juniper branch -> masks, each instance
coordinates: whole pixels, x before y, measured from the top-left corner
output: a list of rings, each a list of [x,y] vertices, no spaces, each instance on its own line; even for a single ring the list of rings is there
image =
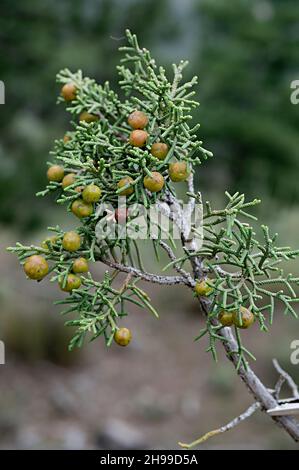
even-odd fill
[[[100,204],[96,204],[96,210],[83,217],[77,231],[83,241],[74,255],[63,246],[64,232],[58,227],[54,228],[55,240],[44,247],[17,245],[9,249],[17,254],[22,265],[30,257],[36,255],[51,263],[49,271],[53,282],[61,281],[64,289],[75,258],[82,255],[92,261],[99,261],[114,269],[113,275],[107,271],[101,281],[94,280],[90,273],[76,280],[82,287],[72,290],[69,297],[58,303],[67,305],[64,314],[77,314],[76,318],[66,323],[78,328],[70,346],[81,346],[88,335],[91,340],[103,335],[108,346],[112,343],[119,317],[127,316],[126,305],[133,303],[158,315],[146,293],[137,284],[139,280],[165,285],[181,284],[193,289],[196,282],[211,275],[214,287],[211,296],[197,298],[206,324],[198,338],[208,335],[209,343],[208,351],[217,359],[217,343],[221,343],[239,375],[263,412],[275,406],[278,401],[253,372],[248,363],[248,358],[255,359],[244,345],[239,329],[223,328],[218,319],[221,310],[240,313],[240,308],[246,306],[258,321],[263,332],[267,329],[267,319],[272,324],[275,307],[279,301],[283,305],[286,313],[298,317],[293,305],[299,301],[296,291],[299,278],[290,274],[286,275],[279,266],[282,262],[295,259],[299,255],[299,251],[277,245],[277,234],[271,235],[267,226],[262,226],[263,242],[259,240],[250,222],[257,219],[249,212],[260,200],[246,201],[243,194],[226,192],[227,204],[223,209],[214,209],[210,202],[206,200],[202,227],[198,227],[195,222],[190,225],[188,218],[192,213],[196,203],[202,206],[202,195],[194,192],[193,177],[194,168],[213,154],[203,147],[198,135],[199,124],[190,127],[191,111],[199,104],[191,98],[194,94],[191,89],[197,81],[197,76],[183,84],[183,71],[188,63],[183,61],[173,66],[174,78],[169,80],[163,67],[158,67],[148,50],[140,47],[136,36],[127,31],[128,45],[121,48],[124,54],[119,67],[120,87],[127,97],[124,101],[110,87],[109,83],[99,85],[80,71],[74,73],[66,69],[57,74],[59,84],[74,84],[76,91],[75,98],[67,102],[67,111],[71,113],[73,119],[68,141],[60,139],[55,142],[51,156],[56,164],[61,164],[66,172],[74,174],[75,182],[66,188],[60,181],[51,181],[39,195],[55,192],[57,203],[65,204],[69,212],[74,212],[73,203],[80,199],[80,188],[93,183],[101,189],[101,203],[111,205],[104,215],[100,210]],[[127,195],[127,205],[132,208],[139,203],[147,209],[154,203],[179,231],[183,255],[179,257],[171,247],[172,237],[167,244],[161,239],[162,227],[158,226],[159,238],[153,243],[157,254],[163,248],[171,260],[164,269],[172,266],[179,276],[166,276],[147,272],[144,268],[138,245],[127,236],[124,240],[118,233],[112,241],[108,235],[104,240],[97,238],[98,223],[106,223],[114,219],[119,195],[125,189],[131,193]],[[188,207],[184,212],[171,180],[168,165],[173,159],[186,164],[190,170],[188,181]],[[128,140],[132,130],[127,121],[128,115],[136,108],[147,113],[149,137],[143,148],[132,146]],[[299,428],[291,417],[272,417],[295,441],[299,441]],[[159,171],[164,184],[159,193],[144,188],[144,177],[151,177],[153,171]],[[168,150],[166,158],[160,162],[152,153],[151,147],[157,141],[166,142]],[[120,290],[114,289],[114,279],[120,271],[129,275]],[[74,122],[81,112],[92,113],[92,122]],[[295,385],[285,373],[281,373],[297,397]],[[120,178],[132,178],[122,187],[118,187]],[[203,234],[202,247],[197,246],[196,237]],[[186,262],[191,264],[191,274],[185,267]],[[280,391],[281,379],[276,388],[276,394]],[[135,224],[133,216],[128,225]],[[65,102],[61,96],[58,102]]]

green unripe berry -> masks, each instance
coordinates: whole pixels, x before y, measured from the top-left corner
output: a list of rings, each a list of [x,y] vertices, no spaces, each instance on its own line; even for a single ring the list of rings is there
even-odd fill
[[[81,244],[81,239],[78,233],[73,231],[70,231],[65,233],[63,238],[62,241],[62,245],[65,250],[70,252],[74,252],[78,250],[80,248]]]
[[[128,120],[128,124],[134,129],[143,129],[148,123],[148,118],[146,114],[141,111],[135,110],[129,115]]]
[[[117,330],[114,335],[114,340],[118,345],[123,346],[127,346],[130,342],[132,338],[132,336],[131,332],[128,328],[122,327]]]
[[[84,201],[81,199],[76,199],[72,204],[71,209],[74,215],[75,215],[79,218],[83,218],[88,217],[93,213],[93,205]]]
[[[213,291],[214,290],[212,286],[209,285],[207,281],[210,281],[208,280],[203,280],[196,282],[194,289],[195,291],[198,296],[206,296],[210,295]]]
[[[244,307],[241,306],[239,311],[234,311],[233,314],[233,322],[238,328],[245,329],[249,328],[254,322],[255,321],[255,317],[253,313],[249,310]]]
[[[52,245],[56,243],[58,239],[58,237],[56,236],[51,236],[53,237],[49,237],[42,242],[41,245],[42,248],[47,250],[49,249],[48,244]]]
[[[74,184],[76,176],[75,173],[70,173],[65,176],[64,177],[61,184],[63,189],[64,189],[73,184]]]
[[[117,184],[118,188],[120,189],[128,185],[132,185],[134,182],[134,180],[130,177],[129,176],[122,178]],[[134,189],[132,186],[125,189],[119,193],[122,196],[128,196],[134,193]]]
[[[85,257],[80,257],[73,261],[72,270],[74,273],[83,273],[88,272],[89,269],[88,262]]]
[[[85,202],[89,203],[93,203],[98,202],[101,196],[102,191],[101,190],[98,186],[94,184],[89,184],[91,185],[86,186],[82,193],[82,197]]]
[[[70,292],[74,289],[78,289],[81,285],[81,279],[77,276],[73,274],[68,274],[67,279],[65,285],[63,280],[59,282],[60,287],[62,291],[66,292]]]
[[[151,153],[152,155],[160,160],[164,160],[166,158],[169,149],[167,144],[161,142],[157,142],[153,144],[151,148]]]
[[[58,165],[54,165],[50,167],[49,167],[47,171],[47,177],[49,181],[60,182],[61,182],[64,177],[64,168]]]
[[[79,121],[83,121],[89,123],[99,120],[99,116],[95,115],[85,111],[84,111],[80,114],[79,119]]]
[[[224,326],[229,326],[233,325],[233,312],[231,312],[223,310],[219,313],[218,318],[219,322]]]
[[[190,172],[188,170],[188,166],[186,162],[174,162],[176,163],[171,163],[169,166],[169,170],[168,170],[170,178],[173,182],[180,182],[185,181],[188,177]]]
[[[42,279],[48,274],[49,268],[48,264],[46,260],[43,256],[39,255],[32,255],[26,259],[24,266],[24,270],[27,276],[31,279],[36,280],[40,280]]]
[[[158,172],[153,172],[151,173],[151,177],[149,176],[145,176],[143,180],[144,187],[153,193],[161,191],[164,186],[164,177]]]

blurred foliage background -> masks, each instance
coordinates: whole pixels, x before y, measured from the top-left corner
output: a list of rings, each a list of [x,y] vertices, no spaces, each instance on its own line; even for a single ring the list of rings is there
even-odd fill
[[[170,70],[172,62],[185,58],[190,60],[188,75],[199,75],[198,98],[202,105],[193,117],[201,123],[200,135],[206,147],[214,152],[215,157],[199,169],[196,184],[212,200],[222,201],[224,190],[245,192],[250,196],[262,197],[264,205],[260,211],[263,221],[280,230],[283,244],[296,243],[298,230],[299,107],[290,103],[290,82],[299,78],[299,3],[295,0],[73,0],[29,0],[22,2],[2,0],[0,20],[0,78],[6,85],[6,104],[0,108],[0,195],[1,243],[4,248],[19,238],[40,237],[46,227],[61,216],[50,199],[39,200],[33,195],[45,185],[46,163],[53,139],[63,136],[68,127],[67,114],[55,104],[58,91],[54,77],[60,68],[82,69],[84,73],[100,81],[108,80],[117,85],[115,66],[120,58],[116,48],[124,42],[124,29],[129,28],[138,35],[141,44],[152,50],[154,56]],[[0,267],[3,280],[0,293],[2,304],[0,325],[11,359],[3,369],[0,427],[4,437],[1,446],[26,447],[68,447],[109,446],[131,432],[122,427],[128,423],[145,433],[148,446],[172,446],[186,432],[185,437],[193,439],[197,433],[231,418],[239,399],[240,408],[249,401],[246,392],[232,377],[229,365],[218,368],[209,362],[201,367],[202,374],[195,370],[204,347],[191,343],[199,327],[196,306],[183,292],[176,302],[171,300],[172,293],[154,291],[161,310],[174,316],[177,328],[173,330],[170,315],[161,321],[159,333],[149,319],[143,322],[136,316],[134,326],[143,339],[124,357],[118,350],[107,353],[101,348],[101,361],[97,357],[100,346],[91,347],[87,356],[73,355],[71,359],[66,350],[67,333],[51,304],[55,290],[44,285],[38,292],[24,280],[16,261],[3,252]],[[216,441],[211,446],[252,446],[286,448],[293,445],[265,420],[258,418],[241,433]],[[273,329],[277,339],[275,352],[269,337],[261,336],[254,342],[259,358],[259,371],[270,380],[272,376],[270,358],[276,354],[290,367],[288,346],[298,325],[284,320]],[[81,403],[83,412],[77,410],[82,391],[98,402],[101,429],[97,429],[90,406]],[[132,361],[139,377],[130,372],[123,376],[123,394],[116,394],[112,384],[122,372],[122,363]],[[118,400],[120,407],[113,408],[117,419],[124,421],[117,424],[105,410],[111,405],[105,397]],[[199,394],[203,398],[208,392],[211,415],[201,408]],[[139,437],[133,428],[131,443],[117,443],[128,448]],[[161,358],[167,369],[156,372],[155,364]],[[152,349],[148,334],[155,335],[155,354]],[[254,440],[253,435],[260,435],[263,428],[268,436]],[[34,387],[36,407],[29,398]],[[222,407],[232,396],[233,407]],[[132,396],[134,406],[127,401],[133,390],[138,390]],[[12,379],[12,394],[5,384]],[[166,345],[176,351],[173,359]],[[293,373],[299,377],[299,371],[293,365]],[[94,392],[102,387],[103,395]],[[74,362],[75,372],[68,368]],[[155,441],[160,431],[161,442]],[[22,395],[22,379],[25,384]]]
[[[200,79],[199,96],[201,106],[194,118],[203,124],[200,133],[206,144],[215,154],[214,161],[202,167],[198,177],[198,184],[205,189],[223,191],[224,186],[254,195],[264,196],[288,204],[298,201],[299,193],[297,182],[299,136],[298,132],[299,118],[298,108],[290,104],[290,82],[295,79],[299,61],[299,4],[293,0],[260,0],[256,1],[236,0],[186,0],[182,2],[174,0],[84,0],[65,1],[52,0],[17,2],[2,0],[0,24],[1,52],[0,75],[6,86],[7,107],[0,117],[1,141],[1,220],[25,231],[41,224],[41,203],[34,198],[34,194],[44,183],[44,163],[54,138],[63,135],[68,125],[62,109],[55,106],[58,90],[55,84],[55,75],[60,68],[82,69],[85,74],[102,81],[107,79],[116,85],[117,79],[115,68],[119,58],[117,47],[123,43],[124,28],[128,27],[135,31],[144,45],[152,50],[157,59],[168,67],[182,56],[190,59],[189,74],[198,74]],[[30,212],[23,209],[28,204],[32,204]],[[210,187],[211,176],[214,188]]]

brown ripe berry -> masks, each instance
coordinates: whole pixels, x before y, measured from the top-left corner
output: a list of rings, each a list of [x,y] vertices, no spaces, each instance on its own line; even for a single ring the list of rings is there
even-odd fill
[[[80,257],[76,259],[75,259],[72,266],[72,271],[75,273],[83,273],[88,272],[89,269],[88,262],[85,257]]]
[[[213,287],[209,285],[211,282],[208,278],[207,280],[203,280],[196,282],[196,284],[194,288],[195,291],[198,296],[206,296],[210,295],[213,291]]]
[[[253,313],[244,307],[241,306],[239,311],[234,311],[233,314],[233,322],[238,328],[245,329],[249,328],[254,322],[255,321],[255,317]]]
[[[63,142],[66,144],[67,143],[71,140],[71,137],[69,135],[65,134],[63,138]]]
[[[62,181],[62,188],[64,189],[71,185],[75,183],[76,174],[72,173],[70,173],[65,176],[64,177]]]
[[[169,149],[167,144],[161,142],[157,142],[153,144],[151,148],[151,153],[152,155],[160,160],[164,160],[167,155]]]
[[[224,326],[231,326],[233,323],[233,312],[230,312],[224,310],[219,313],[218,318],[219,322]]]
[[[47,177],[49,181],[60,182],[61,182],[64,176],[64,168],[58,165],[53,165],[47,169]]]
[[[82,193],[82,191],[86,188],[83,186],[77,186],[74,190],[78,193]]]
[[[67,101],[71,101],[75,99],[77,90],[75,84],[71,83],[67,83],[62,87],[61,92],[61,94],[63,98]]]
[[[130,342],[132,338],[132,336],[131,332],[128,328],[122,327],[117,330],[114,335],[114,340],[118,345],[123,346],[127,346]]]
[[[78,289],[81,285],[81,279],[77,276],[73,274],[68,274],[67,278],[66,283],[64,283],[64,279],[59,282],[60,287],[62,291],[66,292],[70,292],[74,289]]]
[[[174,162],[176,163],[171,163],[169,166],[169,170],[168,170],[170,178],[173,182],[180,182],[184,181],[188,178],[189,174],[188,166],[186,162]]]
[[[144,127],[146,127],[148,123],[148,118],[146,114],[141,111],[135,110],[129,115],[128,120],[128,124],[134,129],[144,129]]]
[[[145,145],[149,135],[148,134],[146,131],[137,129],[137,130],[132,131],[129,138],[129,143],[133,146],[138,147],[142,147]]]
[[[47,250],[49,249],[48,244],[51,245],[55,244],[57,242],[58,238],[57,236],[51,236],[53,237],[49,237],[42,242],[41,245],[42,248]]]
[[[134,182],[134,180],[129,176],[122,178],[118,183],[117,185],[119,189],[120,189],[128,185],[132,185]],[[128,196],[134,193],[134,189],[132,186],[125,189],[119,193],[122,196]]]
[[[164,179],[162,175],[158,172],[153,172],[151,173],[152,177],[146,176],[144,177],[143,181],[144,187],[153,193],[161,191],[164,186]]]
[[[49,268],[48,264],[46,260],[43,256],[39,255],[32,255],[26,259],[24,266],[24,270],[27,276],[31,279],[36,280],[40,280],[42,279],[48,274]]]
[[[81,199],[76,199],[72,204],[71,209],[74,215],[81,219],[81,218],[90,217],[93,212],[93,205],[84,201]]]
[[[86,121],[84,122],[90,123],[99,120],[99,116],[95,115],[85,111],[84,111],[80,114],[79,119],[79,121]]]
[[[63,238],[62,243],[63,248],[67,251],[73,252],[78,250],[80,248],[81,244],[81,239],[78,233],[73,231],[70,231],[65,233]]]
[[[91,185],[86,186],[82,193],[82,197],[85,202],[89,203],[93,203],[98,202],[101,196],[102,191],[101,190],[98,185],[93,184],[89,184]]]
[[[115,210],[115,219],[117,223],[121,225],[126,223],[128,215],[128,209],[124,207],[120,207]]]

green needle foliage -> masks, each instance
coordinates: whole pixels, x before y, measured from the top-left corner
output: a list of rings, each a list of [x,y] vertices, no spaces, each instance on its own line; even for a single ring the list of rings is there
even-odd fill
[[[209,202],[206,202],[206,210],[203,216],[204,241],[200,250],[192,255],[200,257],[203,261],[204,271],[213,278],[213,284],[214,290],[211,296],[211,306],[207,321],[207,327],[201,332],[200,337],[208,333],[210,337],[210,349],[216,358],[215,342],[219,337],[217,333],[222,327],[214,323],[221,311],[239,312],[241,307],[246,307],[253,313],[263,332],[268,330],[267,323],[272,324],[275,307],[277,303],[282,303],[285,314],[290,314],[297,319],[297,314],[292,305],[299,301],[294,287],[299,285],[299,277],[284,273],[280,266],[283,261],[291,260],[298,256],[299,250],[294,251],[288,246],[276,246],[277,233],[271,237],[267,226],[261,225],[262,237],[261,242],[256,238],[256,234],[252,226],[247,221],[251,219],[256,220],[247,210],[261,201],[257,200],[245,202],[244,195],[237,193],[232,196],[226,192],[229,201],[224,210],[213,210]],[[241,362],[246,365],[244,353],[252,357],[251,353],[241,344],[239,329],[235,327],[239,348],[238,352]],[[186,257],[182,259],[183,263]]]
[[[101,86],[91,79],[83,76],[81,71],[74,73],[66,69],[58,73],[57,80],[61,85],[72,84],[76,89],[75,97],[67,103],[66,109],[71,115],[72,128],[67,134],[67,139],[57,140],[51,153],[52,160],[49,165],[57,164],[63,167],[65,174],[74,173],[74,180],[66,187],[61,182],[51,181],[39,196],[55,192],[57,204],[65,204],[67,211],[74,212],[73,203],[81,199],[81,190],[92,183],[102,190],[100,200],[91,205],[92,211],[80,219],[77,231],[81,239],[81,245],[75,252],[66,251],[63,240],[64,234],[60,227],[48,228],[56,237],[40,247],[18,245],[8,249],[17,254],[23,265],[30,256],[39,255],[47,260],[52,281],[65,288],[72,273],[74,260],[81,256],[92,262],[100,261],[115,269],[112,273],[107,271],[102,281],[94,280],[90,273],[80,276],[81,285],[70,292],[65,300],[57,302],[66,306],[62,313],[76,316],[65,323],[77,329],[69,347],[81,346],[87,335],[91,341],[102,335],[109,347],[118,328],[119,319],[128,314],[131,302],[158,316],[148,296],[137,284],[142,279],[163,284],[183,283],[193,289],[197,281],[205,279],[212,288],[204,300],[209,306],[206,325],[198,337],[209,335],[209,349],[216,359],[216,341],[225,341],[221,333],[223,326],[218,320],[221,311],[240,312],[241,307],[248,309],[260,324],[261,330],[267,330],[267,324],[272,324],[275,305],[280,302],[284,305],[286,314],[297,316],[293,306],[299,300],[294,289],[299,279],[290,274],[285,275],[278,263],[295,258],[299,252],[276,244],[277,235],[271,237],[267,227],[262,226],[262,242],[258,241],[249,220],[256,219],[248,211],[260,201],[246,202],[243,194],[227,194],[228,202],[224,210],[214,210],[208,201],[203,216],[203,227],[192,223],[191,232],[194,237],[200,235],[203,228],[203,243],[199,249],[191,249],[182,236],[183,256],[177,258],[167,244],[171,261],[165,268],[173,267],[181,276],[164,276],[146,273],[139,249],[139,242],[131,237],[121,237],[118,231],[114,238],[108,237],[99,240],[96,230],[98,224],[115,216],[119,196],[125,188],[131,190],[125,201],[130,210],[140,203],[146,208],[155,203],[180,204],[176,191],[176,184],[170,179],[169,162],[185,163],[191,178],[195,167],[212,155],[197,138],[199,125],[190,125],[192,109],[198,106],[192,88],[197,82],[196,76],[188,82],[182,82],[186,61],[173,66],[173,79],[169,80],[163,67],[158,67],[148,51],[138,45],[136,36],[127,31],[128,45],[120,48],[124,55],[118,68],[120,91],[119,96],[111,89],[108,82]],[[145,113],[148,118],[146,145],[140,148],[130,144],[131,128],[128,123],[128,116],[136,109]],[[164,178],[164,186],[156,193],[145,188],[144,177],[151,177],[154,170]],[[151,152],[152,144],[158,142],[167,144],[168,152],[164,160],[158,160]],[[238,345],[239,364],[246,364],[246,355],[254,356],[242,345],[239,328],[235,326]],[[161,241],[163,228],[159,225],[157,239],[152,241],[158,257],[163,245]],[[195,273],[186,272],[195,259],[199,262],[201,279],[194,279]],[[115,279],[122,270],[128,274],[121,288],[115,289]],[[201,194],[195,194],[189,184],[189,201],[202,205]],[[131,177],[127,184],[120,188],[118,184],[121,178]],[[112,212],[102,213],[103,202],[113,208]],[[176,245],[169,234],[170,243],[176,251]],[[57,101],[66,103],[62,95]],[[133,215],[128,223],[135,220]]]

